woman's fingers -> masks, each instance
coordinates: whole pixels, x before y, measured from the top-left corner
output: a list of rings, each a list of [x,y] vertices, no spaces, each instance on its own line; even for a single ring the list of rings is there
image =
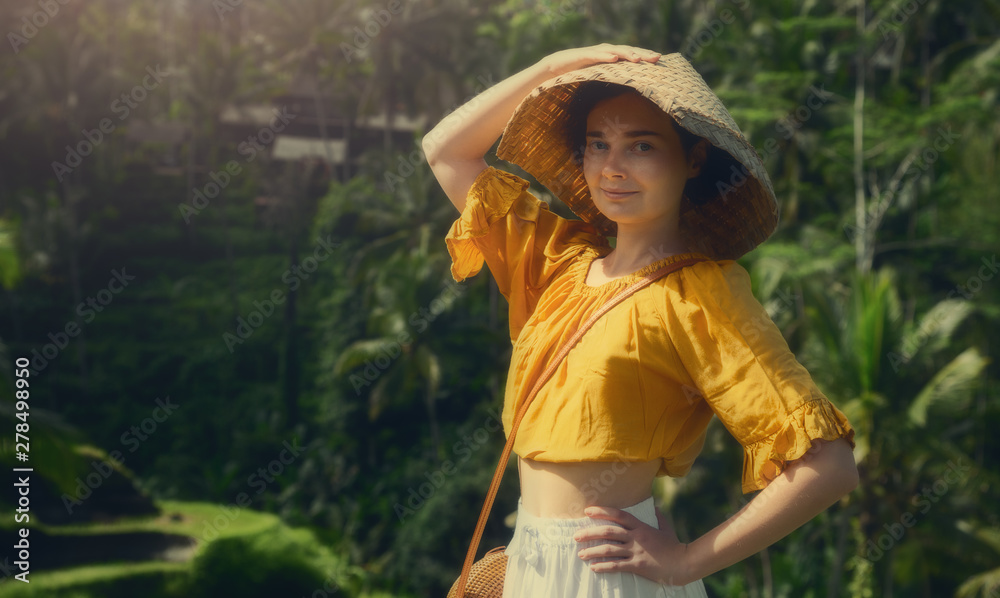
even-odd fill
[[[553,54],[545,59],[548,63],[549,70],[554,74],[560,74],[595,64],[627,60],[633,62],[645,61],[654,62],[660,58],[661,53],[632,46],[603,43],[595,46],[560,51]]]
[[[633,556],[632,546],[629,544],[602,544],[602,545],[580,549],[577,556],[582,560],[589,561],[597,559],[617,561],[629,559]]]
[[[573,537],[578,542],[583,542],[599,540],[626,541],[629,537],[629,530],[622,527],[610,525],[604,525],[585,528],[575,533]]]
[[[583,547],[578,552],[578,557],[585,561],[597,560],[598,562],[607,560],[616,561],[632,558],[633,541],[629,530],[619,526],[608,525],[606,526],[597,526],[583,529],[574,535],[574,539],[581,543],[598,541],[603,543],[595,546]]]
[[[574,534],[574,539],[580,543],[597,541],[605,543],[595,546],[582,548],[577,554],[582,560],[603,559],[621,560],[631,558],[633,541],[632,531],[640,527],[649,527],[631,514],[623,510],[609,507],[588,507],[585,511],[586,515],[593,519],[603,519],[618,525],[598,525],[582,529]]]
[[[625,58],[634,62],[638,62],[643,60],[653,62],[659,59],[662,54],[641,48],[625,47],[620,55]]]
[[[659,59],[661,53],[631,46],[611,46],[606,49],[606,54],[613,59],[619,58],[629,60],[633,62],[638,62],[642,60],[653,62]]]
[[[662,55],[658,52],[633,46],[623,45],[611,46],[613,52],[625,58],[637,60],[653,60],[657,59]]]

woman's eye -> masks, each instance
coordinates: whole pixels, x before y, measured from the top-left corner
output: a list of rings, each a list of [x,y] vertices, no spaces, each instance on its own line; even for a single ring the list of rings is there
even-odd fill
[[[636,149],[642,152],[645,152],[651,150],[652,148],[651,144],[645,142],[641,142],[636,144]]]
[[[602,141],[598,140],[594,140],[588,145],[589,149],[598,150],[605,149],[606,145]]]

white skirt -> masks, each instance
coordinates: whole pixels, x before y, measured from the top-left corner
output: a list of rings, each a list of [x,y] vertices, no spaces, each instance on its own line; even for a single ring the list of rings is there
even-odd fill
[[[502,598],[708,598],[701,579],[684,586],[671,586],[657,583],[647,578],[632,573],[612,572],[598,573],[590,570],[588,562],[579,558],[577,554],[581,548],[600,545],[602,541],[577,542],[572,537],[579,529],[601,525],[618,525],[611,521],[587,517],[571,519],[537,517],[526,511],[519,500],[516,524],[512,540],[505,550],[508,558]],[[645,501],[623,509],[654,528],[658,528],[654,501],[651,497]]]

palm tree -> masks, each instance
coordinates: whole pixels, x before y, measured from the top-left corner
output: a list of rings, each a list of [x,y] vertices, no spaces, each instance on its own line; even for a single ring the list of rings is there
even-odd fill
[[[109,116],[107,99],[114,86],[115,77],[107,66],[109,58],[87,32],[77,29],[71,19],[76,15],[66,14],[65,20],[52,22],[44,35],[38,35],[20,51],[16,62],[6,65],[11,75],[4,83],[4,95],[10,98],[8,109],[0,119],[0,131],[34,135],[38,130],[42,137],[41,145],[54,163],[69,163],[67,144],[75,151],[78,144],[88,142],[80,135],[83,129],[92,129],[104,118]],[[58,189],[56,206],[49,205],[46,201],[53,193],[40,190],[20,194],[20,204],[10,207],[30,218],[28,225],[35,232],[45,232],[38,237],[24,237],[23,242],[30,245],[29,264],[46,271],[52,265],[64,261],[74,301],[78,305],[82,300],[79,246],[83,240],[87,214],[80,214],[80,206],[87,197],[86,187],[79,163],[70,168],[58,168],[53,173],[55,180],[47,187]],[[86,335],[84,330],[74,342],[81,381],[87,380]],[[100,172],[100,153],[93,143],[87,157],[76,156],[82,161],[87,159],[87,173]],[[44,242],[62,238],[64,242]]]
[[[865,546],[858,546],[858,555],[882,568],[882,592],[891,592],[894,548],[905,541],[892,536],[892,547],[884,534],[899,532],[893,525],[915,511],[911,499],[946,472],[942,462],[963,460],[966,450],[947,430],[970,421],[968,415],[956,417],[944,415],[967,413],[978,379],[988,361],[974,346],[954,355],[949,346],[957,327],[970,313],[969,306],[959,301],[944,299],[926,312],[916,323],[904,320],[894,278],[888,270],[851,276],[849,286],[813,281],[804,284],[808,338],[802,359],[832,400],[841,407],[856,429],[856,455],[861,476],[856,505]],[[927,515],[939,536],[951,535],[952,522],[935,511]],[[924,538],[919,528],[907,534],[928,541],[924,549],[941,554],[949,549],[930,534]],[[841,519],[841,533],[848,534],[846,519]],[[965,492],[959,485],[951,496]],[[887,555],[889,565],[877,565]]]
[[[997,595],[1000,590],[1000,532],[995,528],[982,523],[973,524],[967,521],[959,522],[959,526],[969,537],[968,542],[982,547],[982,550],[975,550],[976,560],[980,560],[987,555],[994,567],[971,577],[960,586],[955,594],[955,598],[975,598],[979,596],[987,598]]]
[[[378,192],[366,181],[358,180],[344,189],[337,218],[350,219],[354,232],[370,239],[356,252],[348,275],[353,285],[361,291],[360,305],[367,315],[366,336],[344,349],[335,365],[335,374],[349,376],[357,394],[368,396],[370,421],[375,422],[393,405],[403,405],[415,395],[423,396],[435,452],[441,444],[435,404],[440,387],[442,366],[430,334],[423,333],[440,315],[444,321],[460,291],[453,286],[442,289],[448,257],[436,241],[440,224],[451,212],[451,206],[437,200],[440,194],[432,192],[434,181],[425,165],[419,165],[392,193]]]

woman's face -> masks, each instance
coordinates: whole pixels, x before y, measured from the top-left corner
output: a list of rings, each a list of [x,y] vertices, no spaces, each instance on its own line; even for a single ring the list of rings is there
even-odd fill
[[[696,150],[686,155],[670,117],[652,103],[636,93],[627,93],[600,102],[592,109],[587,118],[586,145],[583,162],[584,176],[596,206],[606,216],[620,225],[636,223],[655,224],[661,221],[667,230],[676,227],[683,190],[687,179],[698,174],[700,166]]]

